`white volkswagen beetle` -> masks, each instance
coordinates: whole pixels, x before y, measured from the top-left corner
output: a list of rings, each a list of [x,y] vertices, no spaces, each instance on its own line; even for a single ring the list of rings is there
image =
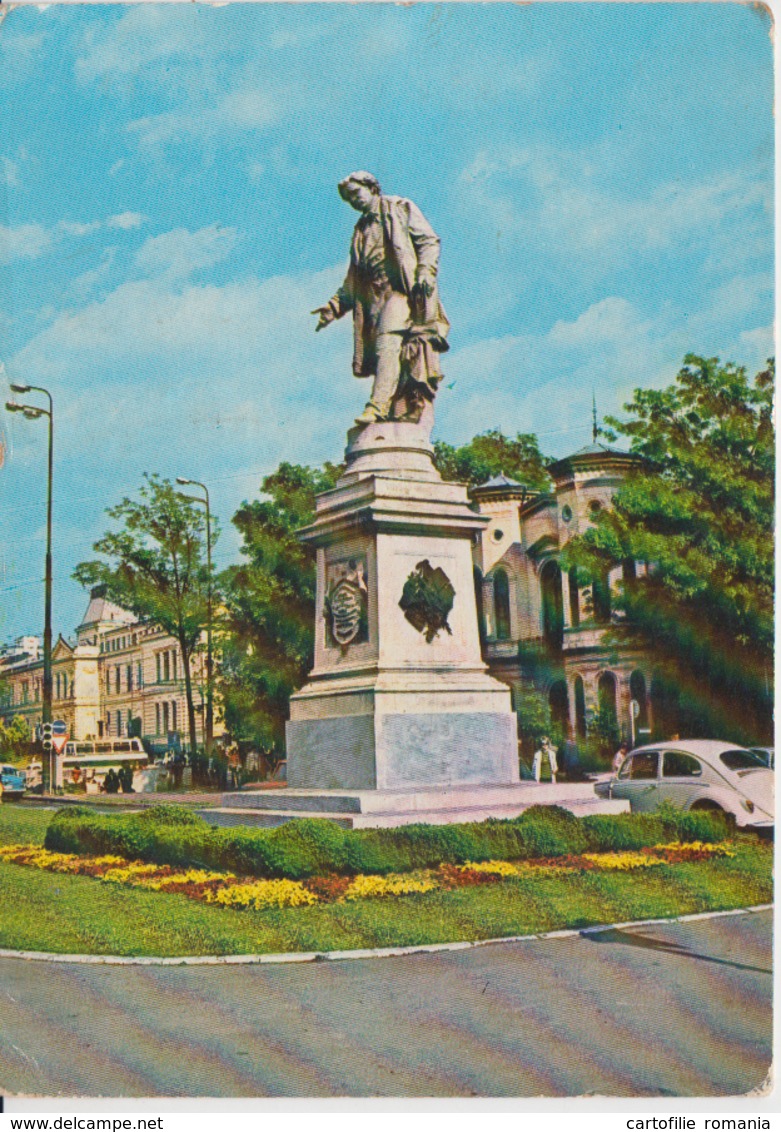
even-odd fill
[[[739,827],[757,827],[772,828],[774,824],[774,774],[756,753],[724,742],[707,740],[678,741],[647,745],[631,751],[615,776],[594,785],[599,797],[629,800],[632,812],[653,811],[665,801],[687,810],[716,810],[731,814]]]

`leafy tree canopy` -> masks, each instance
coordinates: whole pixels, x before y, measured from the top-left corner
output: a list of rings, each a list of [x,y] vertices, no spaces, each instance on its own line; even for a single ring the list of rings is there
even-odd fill
[[[242,504],[233,519],[243,538],[242,552],[247,562],[227,569],[222,576],[225,598],[225,634],[223,654],[223,694],[226,725],[237,738],[254,742],[263,752],[280,754],[284,749],[284,727],[289,711],[289,695],[303,684],[313,661],[314,635],[315,578],[314,551],[299,541],[296,532],[314,517],[316,495],[334,486],[342,469],[330,463],[318,469],[284,463],[261,483],[266,498]]]
[[[456,447],[439,440],[435,445],[435,464],[445,480],[465,483],[476,486],[501,473],[536,491],[549,490],[550,480],[545,469],[546,459],[540,451],[535,434],[519,434],[514,438],[505,437],[499,430],[490,430],[473,438],[468,444]]]
[[[20,764],[28,758],[30,753],[29,746],[32,738],[28,722],[21,716],[16,716],[6,721],[0,720],[0,756],[3,760],[11,763]]]
[[[187,498],[168,481],[156,475],[146,475],[137,500],[126,498],[106,512],[120,528],[105,534],[93,547],[104,559],[80,563],[74,572],[75,579],[85,586],[104,585],[110,598],[142,619],[159,626],[177,639],[182,653],[186,688],[191,746],[195,750],[195,727],[190,672],[190,659],[199,641],[207,619],[208,575],[205,550],[205,515],[203,509]],[[216,541],[220,531],[212,523],[212,543]]]
[[[633,453],[643,458],[615,495],[612,509],[603,509],[592,528],[568,545],[564,563],[596,577],[625,562],[648,563],[648,570],[625,571],[619,606],[625,616],[612,626],[615,639],[636,645],[651,655],[657,667],[657,685],[674,702],[670,729],[756,741],[769,735],[772,705],[774,450],[772,418],[774,363],[751,379],[743,367],[688,354],[673,386],[660,390],[636,390],[624,422],[609,418],[609,438],[627,437]]]

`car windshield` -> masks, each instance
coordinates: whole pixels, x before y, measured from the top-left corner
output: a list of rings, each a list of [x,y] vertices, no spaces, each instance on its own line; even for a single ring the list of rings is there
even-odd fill
[[[767,764],[755,752],[743,749],[736,749],[723,752],[720,756],[720,760],[729,770],[738,772],[747,770],[758,769],[767,769]]]

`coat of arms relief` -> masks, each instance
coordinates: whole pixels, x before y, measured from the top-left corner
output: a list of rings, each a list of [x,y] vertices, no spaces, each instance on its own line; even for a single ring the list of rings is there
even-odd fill
[[[351,558],[345,561],[331,563],[327,570],[324,615],[326,621],[328,646],[345,648],[349,645],[366,642],[368,638],[368,589],[366,579],[366,561],[362,558]]]

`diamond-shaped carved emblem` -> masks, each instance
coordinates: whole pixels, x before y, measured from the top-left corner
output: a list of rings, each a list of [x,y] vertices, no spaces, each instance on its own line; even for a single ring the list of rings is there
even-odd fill
[[[420,632],[425,634],[427,642],[431,643],[439,632],[444,629],[447,633],[452,635],[452,631],[448,623],[448,617],[454,604],[455,590],[444,570],[440,567],[433,568],[428,560],[422,560],[406,580],[399,604],[409,622]]]

